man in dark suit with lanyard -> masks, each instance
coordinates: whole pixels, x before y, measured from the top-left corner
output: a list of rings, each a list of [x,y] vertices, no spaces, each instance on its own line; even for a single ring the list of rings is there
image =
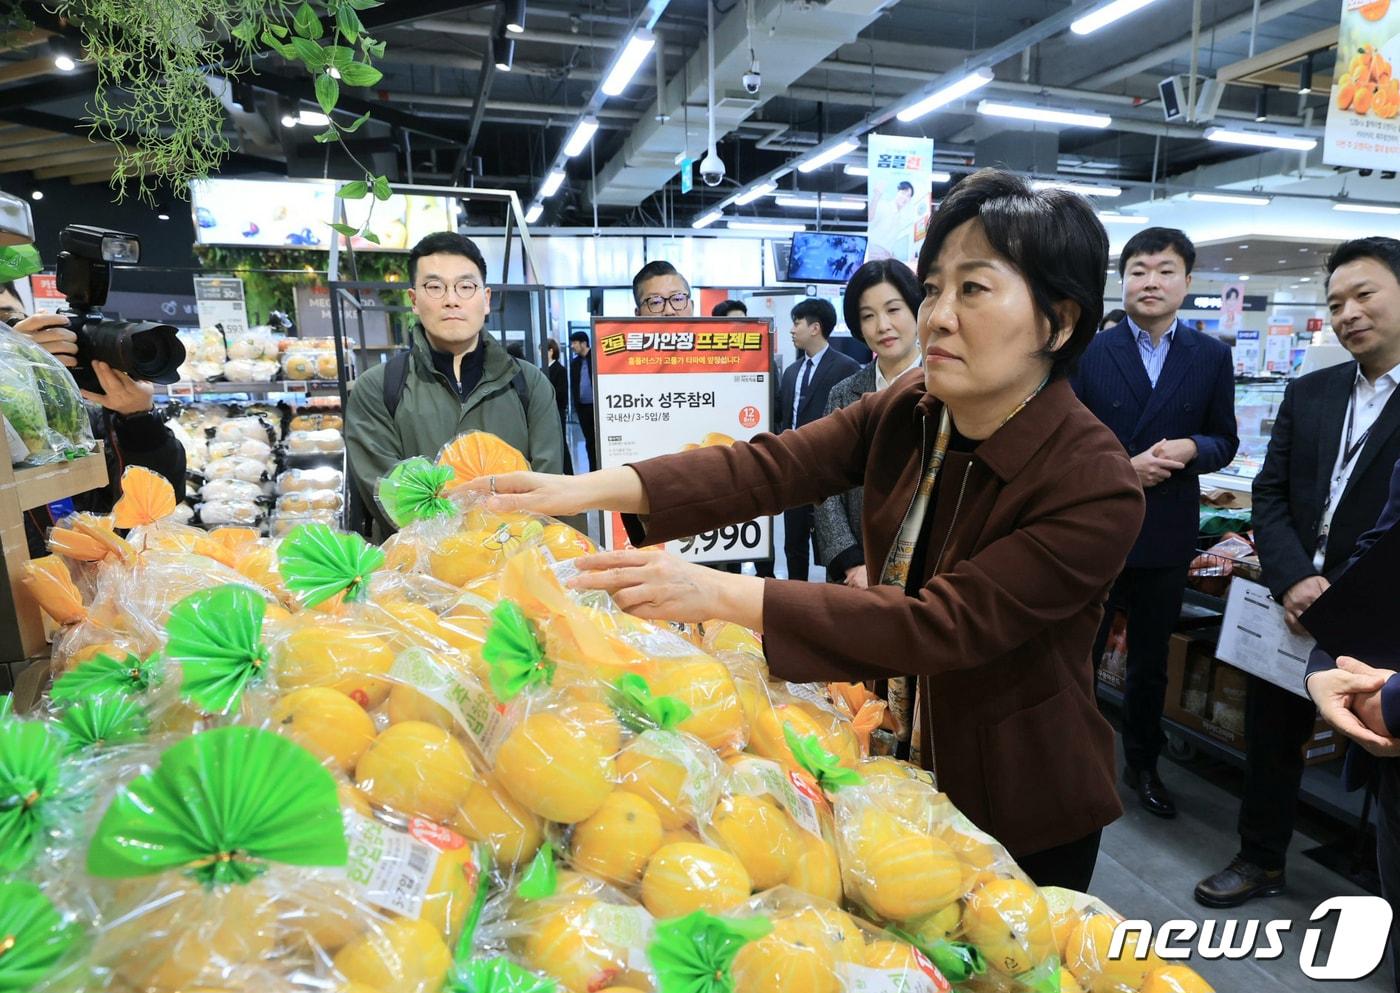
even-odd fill
[[[1136,542],[1110,594],[1092,656],[1097,666],[1118,607],[1127,610],[1129,646],[1122,718],[1126,783],[1137,791],[1142,807],[1159,817],[1175,817],[1176,807],[1156,769],[1165,738],[1160,726],[1166,691],[1169,641],[1180,615],[1189,564],[1196,553],[1199,525],[1199,475],[1221,469],[1232,460],[1238,447],[1233,388],[1233,359],[1226,345],[1188,326],[1176,317],[1190,287],[1196,249],[1181,230],[1150,227],[1131,238],[1118,259],[1127,316],[1122,324],[1099,334],[1087,349],[1071,381],[1081,401],[1113,431],[1130,456],[1146,495],[1146,514]]]
[[[1392,468],[1400,457],[1400,287],[1400,240],[1376,237],[1346,242],[1328,258],[1328,303],[1335,335],[1355,360],[1290,382],[1277,415],[1265,462],[1253,485],[1253,525],[1265,585],[1285,608],[1290,627],[1343,570],[1363,534],[1375,524],[1386,502]],[[1252,898],[1281,893],[1303,767],[1302,746],[1312,734],[1316,712],[1312,701],[1250,676],[1245,718],[1246,778],[1239,819],[1240,851],[1227,867],[1196,886],[1196,901],[1215,907],[1236,906]]]
[[[836,310],[830,301],[808,297],[791,309],[792,339],[799,353],[799,360],[784,371],[780,385],[778,407],[778,432],[803,426],[823,416],[831,388],[837,383],[858,371],[860,367],[854,360],[830,347],[828,341],[836,325]],[[814,507],[806,506],[784,512],[785,551],[789,579],[806,580],[809,574],[814,527]]]

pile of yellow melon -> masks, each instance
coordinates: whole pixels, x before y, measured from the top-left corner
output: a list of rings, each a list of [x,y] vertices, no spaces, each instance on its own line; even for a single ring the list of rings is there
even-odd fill
[[[338,784],[350,856],[342,869],[278,865],[248,881],[201,888],[180,870],[90,887],[91,899],[77,900],[66,883],[53,899],[89,933],[83,964],[59,970],[50,991],[83,974],[86,989],[148,993],[318,990],[345,993],[463,993],[467,964],[493,963],[556,985],[504,987],[593,993],[681,989],[673,969],[657,967],[659,935],[696,923],[764,921],[763,933],[733,945],[715,970],[724,988],[740,993],[970,990],[979,993],[1201,993],[1210,987],[1185,967],[1108,958],[1116,917],[1102,905],[1036,889],[995,840],[975,829],[919,769],[887,757],[872,757],[842,689],[769,681],[759,638],[726,622],[687,628],[639,620],[619,611],[605,595],[576,593],[565,582],[592,543],[565,524],[524,514],[494,514],[462,489],[454,490],[455,512],[408,525],[383,547],[384,565],[311,606],[282,542],[239,531],[197,534],[155,517],[118,539],[109,521],[84,519],[55,534],[55,557],[35,569],[35,592],[56,622],[55,669],[64,672],[163,649],[164,626],[186,597],[234,583],[255,591],[264,607],[260,638],[238,696],[216,713],[179,696],[193,670],[172,665],[149,699],[164,708],[152,723],[152,749],[205,729],[247,724],[280,733],[316,756]],[[477,437],[452,449],[467,472],[492,471],[498,442]],[[111,790],[154,761],[149,752],[112,769]]]

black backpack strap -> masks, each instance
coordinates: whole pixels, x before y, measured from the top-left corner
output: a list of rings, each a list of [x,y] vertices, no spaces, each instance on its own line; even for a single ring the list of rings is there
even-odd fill
[[[394,417],[401,400],[408,376],[411,351],[406,349],[396,353],[387,361],[383,385],[383,399],[390,418]]]

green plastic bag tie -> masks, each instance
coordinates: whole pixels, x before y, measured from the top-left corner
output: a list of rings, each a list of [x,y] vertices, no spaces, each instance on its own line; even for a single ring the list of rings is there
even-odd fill
[[[0,247],[0,282],[7,282],[41,272],[44,267],[38,250],[31,244]]]
[[[377,488],[379,502],[394,525],[401,528],[416,522],[454,514],[457,506],[444,493],[455,476],[455,470],[449,465],[438,465],[421,456],[398,463],[387,476],[381,478]]]
[[[313,607],[343,592],[347,601],[353,602],[363,599],[368,590],[371,574],[383,564],[385,556],[382,550],[368,544],[360,535],[339,533],[321,522],[296,526],[288,534],[278,549],[278,567],[286,588],[298,596],[303,607]]]
[[[610,702],[620,721],[629,729],[638,733],[653,729],[671,731],[693,714],[691,708],[681,700],[670,696],[653,696],[650,686],[643,677],[635,673],[626,673],[617,680],[610,695]]]
[[[261,639],[266,604],[263,597],[249,587],[238,584],[227,584],[194,593],[180,601],[172,610],[166,625],[167,638],[166,657],[182,668],[181,696],[207,714],[225,714],[236,709],[248,684],[265,678],[268,652]]]
[[[67,734],[65,754],[70,755],[90,749],[96,749],[135,742],[143,739],[149,731],[149,722],[145,709],[139,701],[116,692],[79,700],[66,708],[59,719],[59,724]]]
[[[1052,956],[1032,969],[1015,977],[1017,983],[1032,993],[1060,993],[1061,989],[1060,972],[1060,962],[1057,956]]]
[[[76,925],[65,922],[36,885],[23,881],[0,882],[0,950],[0,993],[25,993],[37,987],[70,950],[78,936]]]
[[[737,919],[715,917],[703,911],[696,911],[684,917],[657,924],[648,955],[656,975],[659,993],[732,993],[734,986],[731,970],[734,959],[743,946],[768,934],[772,929],[771,921],[764,917]]]
[[[479,844],[474,847],[474,854],[479,866],[477,891],[472,904],[464,921],[454,954],[454,962],[466,963],[471,957],[476,935],[484,910],[490,888],[488,884],[488,876],[494,864],[494,854],[487,844]]]
[[[50,699],[57,703],[68,703],[113,692],[129,695],[141,694],[159,681],[160,669],[156,655],[144,660],[129,652],[125,657],[120,659],[104,654],[99,654],[60,677],[54,682],[50,691]]]
[[[46,817],[46,808],[57,800],[60,780],[60,759],[63,746],[62,736],[49,725],[33,721],[8,719],[0,723],[0,872],[13,872],[27,865],[38,847]]]
[[[857,786],[864,783],[863,777],[853,770],[841,766],[839,758],[823,747],[818,736],[814,734],[804,737],[798,736],[790,722],[784,722],[784,734],[789,747],[798,764],[813,777],[824,791],[832,792],[848,786]]]
[[[523,874],[517,886],[517,893],[524,900],[535,901],[553,896],[557,888],[557,870],[553,844],[547,840],[540,848]]]
[[[488,959],[478,959],[453,968],[443,988],[444,993],[558,993],[558,986],[555,980],[538,975],[503,957],[495,957]]]
[[[963,983],[986,972],[987,966],[985,959],[977,948],[969,944],[944,940],[929,942],[896,927],[889,927],[888,931],[898,939],[916,948],[927,957],[949,982],[955,985]]]
[[[343,866],[348,858],[335,778],[310,752],[286,738],[258,728],[231,726],[198,733],[168,748],[155,771],[137,778],[114,797],[88,848],[87,872],[101,878],[127,878],[179,870],[207,885],[249,882],[275,863],[304,866]]]
[[[3,721],[13,716],[13,696],[9,693],[0,696],[0,721]]]
[[[491,612],[492,623],[482,648],[482,657],[490,666],[489,682],[498,701],[507,702],[528,688],[537,685],[549,685],[554,677],[555,665],[547,661],[526,617],[514,601],[504,599]]]

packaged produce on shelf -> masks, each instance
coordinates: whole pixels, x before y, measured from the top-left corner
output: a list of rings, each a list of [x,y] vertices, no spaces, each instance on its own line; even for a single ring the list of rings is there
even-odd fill
[[[229,339],[227,345],[227,356],[230,361],[269,361],[276,365],[280,355],[280,338],[274,334],[270,326],[261,325],[249,328],[246,333],[239,337]],[[229,380],[236,379],[230,374]]]
[[[284,375],[288,380],[333,380],[337,378],[338,367],[333,338],[307,338],[303,339],[289,339],[280,356]]]
[[[343,497],[338,490],[302,490],[288,493],[277,498],[276,509],[277,513],[293,516],[314,511],[338,512],[343,507]]]
[[[261,416],[243,416],[224,419],[218,423],[212,440],[223,442],[249,440],[257,441],[270,445],[277,440],[277,431],[270,420]]]
[[[230,479],[253,483],[261,482],[269,477],[269,466],[267,462],[235,456],[228,458],[209,462],[205,469],[206,478],[213,480]]]
[[[178,371],[181,380],[187,382],[211,381],[223,374],[228,355],[222,332],[217,328],[205,328],[197,330],[180,330],[177,334],[185,348],[186,359]]]
[[[288,432],[330,430],[343,431],[343,416],[338,413],[317,413],[302,411],[291,417],[288,426]]]
[[[223,367],[223,376],[229,383],[258,383],[271,382],[277,378],[280,367],[277,361],[230,359]]]
[[[341,454],[346,450],[342,431],[335,429],[322,429],[311,431],[290,431],[284,441],[286,452],[294,455],[317,454]]]
[[[769,680],[756,634],[718,621],[679,629],[625,615],[608,596],[567,586],[589,541],[547,517],[494,513],[457,481],[454,466],[413,458],[381,480],[376,498],[400,531],[383,549],[319,523],[266,539],[250,527],[203,532],[172,522],[173,497],[139,475],[111,521],[75,514],[50,532],[51,555],[32,564],[28,581],[59,627],[51,685],[32,715],[0,717],[0,864],[28,916],[15,941],[52,950],[21,988],[37,993],[222,991],[294,993],[463,993],[490,990],[886,993],[1208,993],[1209,987],[1185,966],[1107,954],[1118,915],[1091,897],[1036,888],[997,842],[971,824],[920,769],[887,756],[872,757],[852,721],[878,722],[879,708],[857,687],[800,686]],[[292,470],[277,483],[281,498],[320,499],[323,470]],[[452,567],[434,553],[457,540]]]
[[[276,481],[276,488],[279,495],[297,492],[316,490],[340,491],[344,484],[343,471],[330,467],[318,467],[305,469],[295,468],[279,474]]]
[[[266,516],[266,510],[260,504],[244,501],[228,500],[224,501],[201,502],[195,505],[194,510],[203,524],[211,526],[241,525],[246,526],[255,525]]]
[[[5,420],[11,464],[38,464],[62,461],[93,450],[95,445],[87,412],[81,393],[69,372],[50,354],[7,326],[0,328],[0,412]]]
[[[264,484],[235,478],[214,478],[204,483],[200,489],[200,495],[205,502],[239,501],[255,501],[263,497],[265,493]]]
[[[273,448],[265,441],[248,437],[228,440],[216,440],[208,443],[208,457],[210,461],[233,457],[239,457],[267,463],[273,456]]]

